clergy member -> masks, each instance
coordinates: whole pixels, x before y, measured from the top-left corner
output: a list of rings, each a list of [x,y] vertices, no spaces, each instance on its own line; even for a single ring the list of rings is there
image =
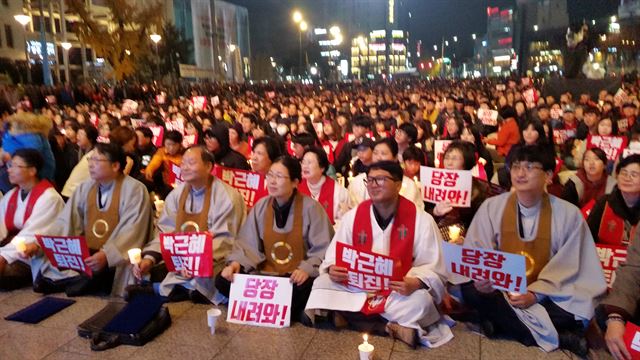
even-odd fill
[[[445,292],[444,279],[445,269],[441,254],[441,236],[432,217],[400,194],[404,172],[394,156],[393,160],[375,162],[369,166],[365,179],[370,199],[345,214],[328,249],[308,302],[306,314],[316,323],[317,315],[325,316],[329,314],[342,320],[334,323],[345,322],[357,330],[383,334],[387,333],[413,347],[420,343],[430,347],[437,347],[449,341],[453,336],[437,307]],[[390,281],[390,293],[371,294],[344,284],[347,279],[347,268],[336,266],[336,245],[339,241],[360,250],[392,257],[403,280]]]
[[[269,195],[259,200],[251,210],[238,236],[232,252],[228,258],[228,265],[216,279],[216,286],[227,298],[234,273],[257,273],[266,275],[283,276],[289,277],[293,285],[291,320],[298,321],[303,311],[314,280],[318,275],[318,270],[334,232],[324,209],[318,202],[296,190],[301,178],[301,166],[297,160],[289,156],[282,156],[274,161],[266,177]]]
[[[242,196],[235,189],[210,174],[214,165],[214,156],[203,146],[193,146],[184,153],[181,164],[181,172],[184,182],[173,190],[166,198],[165,205],[157,225],[159,233],[210,232],[213,237],[212,249],[214,275],[209,278],[191,276],[185,272],[169,272],[161,283],[157,285],[155,291],[173,301],[189,300],[200,303],[219,302],[220,298],[216,299],[217,291],[214,284],[214,277],[224,266],[226,257],[231,250],[235,238],[246,216],[246,208]],[[143,261],[133,270],[137,277],[147,274],[154,265],[162,260],[160,245],[159,234],[156,234],[155,238],[143,251]],[[150,292],[154,290],[147,287],[143,289],[133,286],[129,289],[129,298],[135,296],[134,291]]]
[[[526,256],[527,294],[509,293],[495,290],[489,280],[467,282],[462,285],[462,293],[465,302],[478,311],[483,329],[487,336],[499,335],[512,337],[528,346],[537,345],[548,352],[559,347],[585,357],[587,351],[586,341],[583,336],[584,325],[592,318],[598,298],[606,292],[606,284],[590,231],[579,209],[571,204],[545,192],[545,185],[550,183],[555,165],[553,152],[537,145],[528,145],[515,149],[508,164],[514,191],[487,199],[478,210],[467,232],[464,245],[468,247],[493,249]],[[449,279],[456,283],[465,281],[456,276]]]
[[[5,195],[0,202],[0,258],[0,289],[9,290],[26,286],[32,283],[32,274],[30,257],[38,254],[39,249],[37,245],[35,235],[40,233],[54,221],[64,206],[64,202],[53,186],[48,180],[39,178],[38,174],[43,167],[44,159],[38,150],[25,148],[16,151],[7,166],[10,184],[17,185]],[[35,256],[34,265],[42,264],[42,260]],[[34,272],[37,275],[37,265]]]
[[[80,184],[74,192],[55,222],[43,235],[75,236],[84,236],[91,255],[84,260],[87,267],[91,268],[93,272],[92,278],[70,270],[60,271],[47,262],[40,270],[40,274],[33,285],[42,292],[47,293],[65,291],[68,296],[76,296],[88,293],[110,293],[115,296],[123,296],[126,283],[132,280],[127,251],[132,248],[141,248],[149,239],[152,223],[151,203],[147,190],[142,183],[123,173],[126,162],[126,156],[122,148],[116,145],[99,143],[88,160],[91,179]]]

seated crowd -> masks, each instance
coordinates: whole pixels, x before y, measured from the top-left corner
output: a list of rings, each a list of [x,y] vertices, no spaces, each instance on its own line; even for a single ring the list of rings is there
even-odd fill
[[[195,110],[196,101],[177,94],[158,104],[153,86],[128,92],[134,99],[122,99],[102,88],[82,87],[92,100],[84,103],[41,101],[59,95],[54,88],[28,91],[14,107],[0,108],[3,124],[0,163],[0,290],[9,291],[28,286],[43,294],[62,292],[71,297],[92,294],[133,298],[141,294],[156,294],[166,300],[226,304],[235,274],[257,274],[286,277],[292,282],[291,320],[316,328],[348,328],[395,338],[412,346],[439,347],[453,338],[452,319],[470,321],[486,336],[508,338],[549,351],[562,348],[584,357],[588,352],[587,331],[589,323],[616,359],[631,359],[623,340],[626,322],[639,323],[640,277],[640,155],[639,88],[629,84],[625,98],[602,91],[592,100],[590,94],[545,96],[533,85],[508,80],[508,88],[486,80],[458,82],[440,80],[342,86],[330,90],[292,85],[193,86],[187,93],[213,101]],[[446,242],[525,256],[527,288],[523,294],[497,290],[491,280],[473,280],[447,271],[443,248]],[[344,245],[393,258],[404,278],[389,282],[389,290],[372,293],[347,285],[347,271],[336,259],[337,248]],[[212,236],[213,275],[203,278],[187,271],[168,271],[163,261],[161,233],[209,232]],[[458,207],[450,201],[425,202],[421,169],[427,167],[472,172],[470,207]],[[51,265],[36,236],[84,236],[89,252],[83,263],[94,276]],[[264,196],[251,202],[219,173],[219,169],[238,169],[264,181]],[[612,285],[605,278],[596,247],[601,245],[621,247],[629,252]],[[141,248],[141,262],[130,264],[128,249]],[[447,229],[455,225],[462,229],[459,239],[450,239]],[[524,94],[533,88],[534,100]]]

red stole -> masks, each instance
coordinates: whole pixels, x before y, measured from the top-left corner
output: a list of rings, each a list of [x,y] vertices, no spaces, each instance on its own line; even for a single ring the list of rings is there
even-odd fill
[[[403,196],[399,196],[398,207],[395,214],[390,237],[390,250],[388,256],[394,259],[394,281],[401,281],[413,265],[413,254],[415,225],[417,213],[415,204],[414,204]],[[372,252],[373,239],[370,210],[372,205],[372,200],[366,200],[359,205],[356,211],[356,215],[353,227],[352,246],[358,250]],[[366,314],[383,313],[386,301],[386,297],[390,294],[390,290],[380,292],[369,298],[365,303],[361,311]]]
[[[605,206],[599,228],[597,242],[603,244],[623,246],[628,244],[623,244],[625,228],[625,223],[624,219],[617,215],[609,205],[607,201]],[[634,235],[637,228],[637,225],[632,227],[629,234],[628,243],[630,243]]]
[[[317,200],[322,206],[327,214],[332,224],[335,224],[334,217],[334,197],[335,181],[329,177],[325,176],[325,180],[321,188],[319,196]],[[298,186],[298,190],[302,193],[310,197],[313,197],[308,186],[306,179],[303,179]]]
[[[13,237],[20,229],[17,229],[14,222],[15,214],[17,207],[18,196],[20,196],[20,189],[17,187],[11,196],[7,205],[5,216],[5,223],[9,236]],[[23,224],[28,220],[32,212],[36,202],[45,190],[53,186],[48,180],[44,179],[39,182],[31,189],[24,215]]]

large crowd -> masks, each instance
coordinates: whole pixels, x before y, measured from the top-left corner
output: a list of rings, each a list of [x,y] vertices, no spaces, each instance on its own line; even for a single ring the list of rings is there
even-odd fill
[[[184,84],[168,90],[138,83],[113,86],[0,87],[2,150],[0,157],[0,288],[7,291],[31,285],[39,293],[65,292],[69,297],[97,293],[131,298],[152,292],[167,300],[225,304],[236,272],[288,276],[293,284],[291,319],[309,326],[354,329],[391,336],[413,346],[441,346],[452,338],[450,318],[474,322],[487,337],[506,337],[549,351],[562,347],[584,357],[588,351],[587,328],[603,340],[616,359],[631,359],[624,343],[625,322],[638,322],[640,243],[637,227],[640,216],[640,86],[625,82],[617,92],[547,95],[542,93],[541,82],[530,79],[480,79],[351,83],[328,85],[272,84]],[[494,280],[473,280],[446,271],[442,249],[445,242],[526,255],[527,292],[520,294],[496,290]],[[336,247],[341,243],[397,259],[403,276],[390,282],[388,292],[368,293],[346,285],[347,269],[337,265]],[[213,234],[213,276],[197,277],[187,271],[167,271],[162,255],[160,233],[207,231]],[[424,202],[422,171],[426,167],[473,172],[470,207],[457,207],[454,201]],[[94,276],[52,266],[35,235],[85,236],[91,254],[83,261]],[[265,195],[254,202],[216,175],[215,168],[240,170],[265,182]],[[629,252],[609,290],[595,245],[615,245]],[[126,252],[132,248],[142,248],[142,261],[131,266]],[[449,227],[460,227],[460,237],[450,238]]]

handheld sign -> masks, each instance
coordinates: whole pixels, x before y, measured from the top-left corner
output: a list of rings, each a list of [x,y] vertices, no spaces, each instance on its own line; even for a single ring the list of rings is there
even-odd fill
[[[337,242],[336,247],[336,265],[347,269],[348,279],[346,285],[352,286],[363,290],[372,292],[389,290],[389,282],[394,279],[402,279],[404,274],[399,274],[395,273],[394,260],[390,257],[370,252],[358,250],[351,246],[341,242]]]
[[[163,146],[164,129],[165,128],[159,125],[154,125],[152,126],[148,126],[148,128],[152,131],[153,135],[152,141],[155,146],[159,148]]]
[[[587,149],[595,148],[599,148],[604,151],[609,161],[616,161],[621,155],[627,144],[628,140],[626,136],[603,136],[589,135],[587,139]]]
[[[566,140],[570,138],[575,137],[576,133],[576,130],[572,129],[554,129],[553,132],[554,143],[557,145],[560,145],[564,144]]]
[[[242,195],[248,209],[249,208],[253,207],[256,202],[268,194],[264,176],[254,172],[238,169],[234,169],[216,165],[213,170],[213,175],[234,188]]]
[[[194,277],[211,277],[213,274],[213,266],[212,235],[207,232],[195,232],[191,233],[160,233],[161,251],[163,259],[169,272],[178,272],[185,271]]]
[[[170,185],[174,188],[182,184],[183,180],[181,173],[181,169],[180,165],[178,165],[171,161],[169,161],[171,168],[171,172],[170,170],[169,177]]]
[[[227,317],[227,322],[265,327],[281,328],[290,326],[292,290],[292,285],[287,277],[278,277],[251,275],[235,274],[231,285]]]
[[[497,126],[498,111],[489,109],[481,108],[479,108],[477,112],[477,116],[481,121],[483,125],[492,126]]]
[[[500,290],[515,292],[523,294],[527,294],[527,286],[525,256],[492,250],[479,248],[472,248],[460,246],[444,242],[443,247],[445,263],[448,272],[452,274],[457,274],[473,280],[491,280],[493,287]]]
[[[600,261],[608,288],[611,289],[616,277],[616,270],[619,266],[621,264],[625,262],[627,257],[627,251],[626,247],[622,246],[600,244],[596,244],[597,255]]]
[[[640,360],[640,327],[635,324],[631,322],[626,322],[625,332],[623,338],[626,346],[629,351],[632,360]]]
[[[196,96],[192,97],[191,101],[194,109],[199,110],[204,110],[206,106],[206,102],[207,100],[205,96]]]
[[[81,236],[77,237],[35,235],[38,243],[53,266],[61,270],[66,269],[74,270],[85,274],[89,277],[92,277],[92,270],[84,264],[84,260],[90,256],[87,244],[85,238]]]
[[[431,168],[432,167],[421,166],[420,180],[422,184],[423,198],[425,201],[436,204],[443,201],[448,200],[455,207],[471,207],[472,171],[468,170],[451,170]]]

